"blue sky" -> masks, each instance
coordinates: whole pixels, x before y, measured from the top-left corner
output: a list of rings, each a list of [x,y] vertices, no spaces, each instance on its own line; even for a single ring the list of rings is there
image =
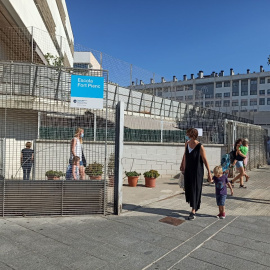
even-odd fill
[[[96,1],[86,0],[66,0],[74,36],[75,42],[89,48],[101,51],[114,57],[158,74],[171,80],[174,74],[180,80],[185,73],[189,77],[191,73],[197,74],[199,70],[203,70],[205,74],[209,74],[213,71],[219,72],[223,69],[228,76],[230,68],[234,68],[235,73],[246,73],[246,69],[258,72],[259,66],[263,65],[265,70],[270,70],[270,66],[267,65],[267,58],[270,53],[270,18],[269,14],[270,0],[255,1],[247,0],[206,1],[196,0],[191,1],[177,0],[100,0]]]

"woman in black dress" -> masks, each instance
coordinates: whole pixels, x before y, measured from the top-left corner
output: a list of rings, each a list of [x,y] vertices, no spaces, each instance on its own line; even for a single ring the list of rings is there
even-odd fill
[[[193,220],[195,218],[195,214],[198,209],[200,209],[201,198],[204,170],[203,163],[208,171],[208,179],[209,183],[212,179],[212,176],[210,170],[203,145],[197,141],[198,133],[197,129],[191,128],[186,131],[186,139],[188,140],[185,145],[185,151],[180,168],[181,171],[184,172],[184,178],[185,190],[186,202],[188,202],[192,208],[190,214],[188,218],[189,220]]]

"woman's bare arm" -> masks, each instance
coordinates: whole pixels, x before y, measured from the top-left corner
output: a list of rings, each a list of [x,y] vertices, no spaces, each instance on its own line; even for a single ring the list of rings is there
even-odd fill
[[[182,160],[180,167],[180,171],[183,171],[181,172],[185,171],[185,153],[187,145],[187,141],[185,144],[185,148]]]
[[[76,156],[75,152],[76,142],[75,138],[73,138],[71,144],[71,151],[74,157]]]
[[[200,154],[202,158],[204,164],[208,172],[208,181],[210,182],[212,181],[212,177],[208,162],[206,156],[205,150],[203,146],[203,144],[200,149]]]

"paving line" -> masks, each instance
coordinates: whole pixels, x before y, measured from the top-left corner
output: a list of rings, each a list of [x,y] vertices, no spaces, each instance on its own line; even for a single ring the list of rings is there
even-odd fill
[[[216,235],[222,230],[236,220],[239,216],[236,217],[231,221],[224,226],[222,228],[212,235],[210,237],[200,244],[186,255],[174,264],[169,268],[166,270],[169,270],[177,264],[186,258],[191,254],[202,246],[205,244],[203,243],[205,243],[211,239]]]
[[[206,227],[191,237],[186,240],[182,243],[175,247],[171,250],[163,255],[159,258],[148,265],[141,270],[144,270],[148,268],[165,257],[175,250],[176,249],[192,239],[202,232],[204,231],[211,226],[217,222],[218,222],[218,218],[217,220],[210,224]]]

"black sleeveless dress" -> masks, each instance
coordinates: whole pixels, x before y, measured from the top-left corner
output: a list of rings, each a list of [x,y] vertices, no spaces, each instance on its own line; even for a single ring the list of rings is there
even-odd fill
[[[185,165],[184,180],[185,190],[186,202],[188,202],[192,208],[196,211],[200,208],[201,198],[203,179],[204,172],[203,161],[200,154],[201,143],[198,143],[193,150],[189,153],[188,146],[188,144],[185,150]]]

